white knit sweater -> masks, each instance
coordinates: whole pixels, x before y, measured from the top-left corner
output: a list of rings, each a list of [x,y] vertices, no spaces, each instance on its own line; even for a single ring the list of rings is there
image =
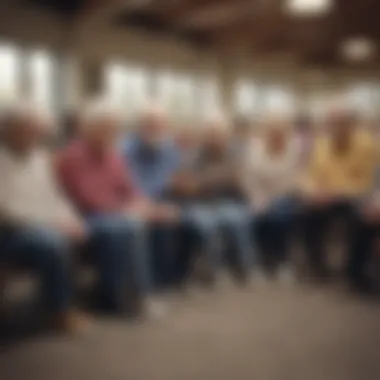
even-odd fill
[[[247,155],[245,165],[245,185],[248,197],[253,205],[258,205],[265,204],[277,198],[288,194],[295,189],[298,178],[300,167],[300,155],[301,151],[299,143],[293,139],[289,141],[284,151],[278,154],[270,154],[263,139],[257,139],[252,143]]]
[[[0,216],[3,221],[17,223],[36,224],[47,224],[60,222],[64,219],[73,217],[73,211],[69,203],[67,202],[58,189],[51,167],[50,157],[47,153],[41,150],[36,150],[32,152],[25,157],[20,157],[3,147],[0,151]]]

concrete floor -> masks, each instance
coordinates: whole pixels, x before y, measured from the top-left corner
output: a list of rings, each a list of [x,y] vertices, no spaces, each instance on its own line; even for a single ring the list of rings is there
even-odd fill
[[[293,287],[274,283],[257,285],[249,289],[239,289],[228,283],[216,292],[207,291],[197,292],[177,301],[171,300],[171,310],[169,316],[161,322],[146,321],[142,323],[132,323],[127,321],[103,319],[96,320],[95,330],[86,337],[72,339],[54,336],[33,337],[3,348],[0,352],[0,380],[88,380],[194,380],[253,380],[375,380],[380,379],[380,306],[373,301],[355,298],[340,289],[308,287]]]

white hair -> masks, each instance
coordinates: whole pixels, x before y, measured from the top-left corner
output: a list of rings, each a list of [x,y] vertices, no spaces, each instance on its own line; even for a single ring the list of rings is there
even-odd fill
[[[204,124],[205,124],[206,129],[211,130],[219,130],[222,132],[227,132],[229,129],[229,121],[227,117],[221,113],[214,113],[216,114],[210,116],[206,119]]]
[[[160,104],[158,103],[151,103],[147,104],[141,109],[140,114],[141,118],[152,117],[157,117],[161,118],[162,117],[166,117],[167,115],[166,109]]]
[[[120,119],[120,114],[119,110],[108,102],[101,99],[97,99],[86,104],[81,114],[80,118],[81,124],[84,129],[92,128],[99,120],[105,120],[103,119],[111,120],[115,121],[115,123],[119,124],[121,120]]]
[[[32,118],[33,120],[37,119],[44,124],[49,125],[53,124],[53,117],[50,113],[43,109],[28,101],[21,100],[2,105],[0,109],[0,123],[1,129],[6,128],[11,125],[14,127],[18,125],[17,121],[27,118],[29,119]]]

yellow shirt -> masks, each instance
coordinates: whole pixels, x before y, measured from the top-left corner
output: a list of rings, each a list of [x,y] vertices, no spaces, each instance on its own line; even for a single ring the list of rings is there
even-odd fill
[[[321,190],[334,193],[338,195],[356,196],[364,194],[372,188],[375,178],[375,172],[378,162],[378,154],[376,140],[368,131],[355,131],[351,141],[349,149],[344,152],[340,152],[333,148],[331,139],[327,137],[320,137],[315,143],[308,172],[306,178],[306,189],[311,192]]]

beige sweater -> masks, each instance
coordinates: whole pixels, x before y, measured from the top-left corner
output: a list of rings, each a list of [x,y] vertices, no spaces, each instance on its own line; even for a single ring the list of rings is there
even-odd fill
[[[0,215],[4,222],[35,224],[41,224],[45,225],[60,222],[69,218],[74,217],[74,212],[57,187],[51,165],[51,161],[49,156],[44,150],[36,150],[32,152],[26,157],[18,157],[5,148],[0,148]]]
[[[252,144],[246,157],[245,170],[245,185],[248,197],[254,205],[266,204],[272,200],[288,194],[295,189],[298,179],[300,168],[300,145],[294,140],[290,140],[287,147],[281,154],[275,155],[269,153],[262,139],[257,139]]]

